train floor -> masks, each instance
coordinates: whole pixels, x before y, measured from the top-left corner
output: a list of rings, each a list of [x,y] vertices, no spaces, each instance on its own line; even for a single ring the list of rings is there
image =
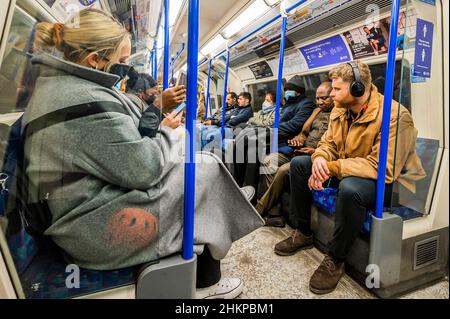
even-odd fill
[[[317,248],[301,251],[292,256],[286,257],[277,256],[273,251],[274,244],[290,235],[291,229],[287,226],[283,228],[263,227],[234,243],[226,258],[222,262],[222,276],[239,277],[244,280],[244,291],[238,298],[260,299],[303,299],[322,298],[345,299],[363,299],[378,298],[372,293],[363,287],[347,275],[342,278],[335,291],[326,295],[318,296],[309,291],[308,285],[310,277],[323,258],[323,254]],[[449,283],[447,279],[426,288],[401,296],[401,298],[449,299]]]

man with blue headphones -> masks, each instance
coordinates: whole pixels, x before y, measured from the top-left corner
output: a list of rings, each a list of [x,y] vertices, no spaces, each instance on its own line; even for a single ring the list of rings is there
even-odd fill
[[[295,229],[292,235],[275,246],[275,253],[282,256],[292,255],[299,250],[313,247],[313,234],[310,226],[311,218],[312,190],[321,191],[328,184],[337,189],[334,235],[328,245],[328,253],[310,279],[310,291],[319,294],[332,292],[345,272],[344,263],[356,238],[361,230],[367,211],[375,207],[379,151],[382,118],[383,96],[372,83],[371,73],[367,64],[351,62],[337,65],[328,73],[332,83],[332,90],[330,94],[334,102],[335,106],[330,116],[329,126],[311,157],[305,156],[297,157],[292,160],[290,170],[291,197],[289,218],[291,224]],[[385,206],[390,204],[393,182],[396,181],[411,192],[415,193],[415,182],[426,176],[416,153],[416,140],[417,132],[411,115],[406,108],[393,101],[389,142],[389,150],[387,166]]]

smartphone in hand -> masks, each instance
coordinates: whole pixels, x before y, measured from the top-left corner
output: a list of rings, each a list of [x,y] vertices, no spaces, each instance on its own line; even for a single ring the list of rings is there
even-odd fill
[[[186,104],[184,102],[182,103],[175,109],[176,115],[177,116],[186,108]]]

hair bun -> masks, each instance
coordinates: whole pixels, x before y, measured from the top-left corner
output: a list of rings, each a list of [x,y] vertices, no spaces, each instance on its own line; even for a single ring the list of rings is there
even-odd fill
[[[41,22],[36,25],[35,42],[36,46],[41,47],[55,47],[56,43],[55,42],[55,30],[54,26],[56,26],[52,23],[46,22]]]

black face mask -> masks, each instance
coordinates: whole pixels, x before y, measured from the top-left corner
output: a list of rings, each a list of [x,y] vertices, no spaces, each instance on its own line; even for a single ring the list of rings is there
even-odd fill
[[[156,96],[151,95],[149,96],[145,99],[145,102],[149,105],[153,104],[154,100],[155,102]]]
[[[125,64],[113,64],[110,69],[109,72],[109,73],[117,75],[121,78],[119,79],[122,80],[128,75],[130,71],[133,67],[131,65]]]

